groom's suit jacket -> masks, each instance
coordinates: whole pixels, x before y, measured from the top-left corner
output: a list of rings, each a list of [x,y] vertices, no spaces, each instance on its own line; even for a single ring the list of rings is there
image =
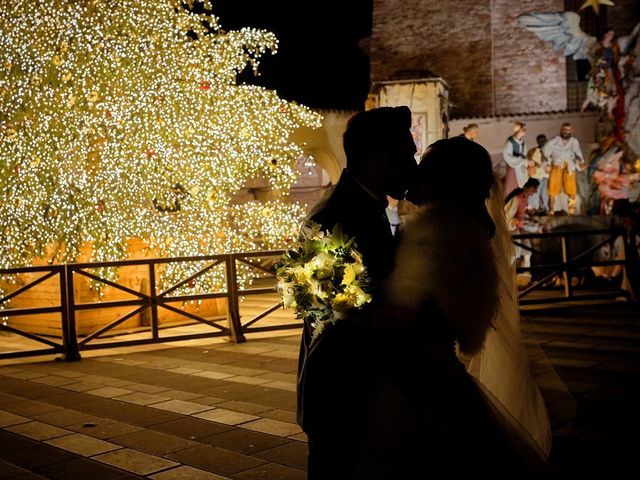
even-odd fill
[[[367,306],[365,308],[326,328],[319,338],[311,342],[312,327],[305,322],[302,338],[298,369],[297,393],[298,397],[298,423],[309,436],[323,437],[327,436],[347,444],[363,433],[368,399],[368,391],[372,386],[369,363],[365,351],[368,345]],[[356,247],[363,254],[363,260],[372,281],[372,294],[375,302],[377,285],[388,272],[392,262],[394,240],[386,214],[387,201],[373,196],[368,192],[345,170],[334,188],[312,209],[308,219],[331,231],[334,225],[339,223],[346,235],[355,238]]]

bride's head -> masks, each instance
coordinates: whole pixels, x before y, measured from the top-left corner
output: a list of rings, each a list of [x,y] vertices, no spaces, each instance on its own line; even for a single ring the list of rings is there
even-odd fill
[[[414,182],[406,197],[409,201],[417,205],[423,205],[429,203],[436,203],[454,208],[459,208],[477,217],[480,222],[486,226],[488,235],[492,237],[495,232],[495,227],[485,207],[485,203],[489,196],[494,180],[491,158],[487,150],[477,143],[461,137],[439,140],[430,145],[422,156]]]

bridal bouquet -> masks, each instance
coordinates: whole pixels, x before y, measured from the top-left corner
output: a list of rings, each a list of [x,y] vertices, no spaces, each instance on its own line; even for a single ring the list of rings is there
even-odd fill
[[[322,231],[320,225],[309,221],[302,229],[299,240],[287,250],[275,265],[279,291],[285,308],[294,308],[297,317],[309,321],[313,328],[313,340],[317,338],[327,325],[344,318],[349,310],[361,307],[372,300],[368,292],[369,281],[365,267],[362,261],[362,256],[355,247],[353,238],[349,238],[343,233],[340,224],[335,225],[332,232]]]

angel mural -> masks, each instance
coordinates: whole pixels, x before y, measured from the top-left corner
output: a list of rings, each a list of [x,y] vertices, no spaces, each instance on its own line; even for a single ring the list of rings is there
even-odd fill
[[[608,118],[615,123],[615,130],[618,140],[622,141],[624,131],[630,131],[633,124],[637,122],[640,110],[640,102],[638,98],[640,87],[640,78],[636,75],[640,70],[638,59],[638,36],[640,32],[640,22],[629,35],[617,37],[614,29],[607,29],[600,38],[585,33],[580,26],[580,16],[575,12],[566,12],[525,14],[518,17],[519,23],[542,39],[550,42],[555,49],[562,50],[566,56],[571,56],[576,60],[588,59],[591,65],[585,101],[582,105],[582,112],[591,104],[607,114]],[[634,100],[637,111],[629,115],[629,107]]]

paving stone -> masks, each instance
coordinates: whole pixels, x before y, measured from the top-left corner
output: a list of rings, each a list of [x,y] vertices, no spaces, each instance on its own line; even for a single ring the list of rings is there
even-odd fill
[[[224,476],[230,476],[242,471],[250,469],[266,463],[265,461],[207,445],[203,445],[192,448],[175,452],[167,456],[167,457],[185,464]]]
[[[287,374],[275,372],[267,372],[258,376],[258,377],[268,379],[272,381],[277,382],[275,381],[282,382],[291,383],[296,384],[296,374]]]
[[[225,373],[230,374],[234,376],[255,376],[259,375],[264,374],[266,370],[260,369],[248,368],[235,365],[218,365],[213,369]]]
[[[0,375],[5,375],[9,373],[15,373],[23,371],[23,369],[15,366],[5,365],[1,366],[0,367]]]
[[[229,382],[225,380],[219,383],[218,385],[200,390],[203,395],[207,395],[224,398],[229,400],[254,401],[255,396],[262,391],[260,386],[251,385]]]
[[[114,387],[124,387],[132,383],[128,380],[109,378],[104,383],[104,385]]]
[[[304,433],[305,432],[294,435],[289,436],[286,438],[293,440],[305,443],[308,443],[308,439],[306,434]]]
[[[242,424],[241,427],[251,430],[278,436],[285,437],[298,434],[302,431],[298,425],[294,424],[266,418],[262,418],[251,422]]]
[[[154,403],[158,403],[164,401],[169,400],[167,396],[144,393],[140,392],[132,392],[125,395],[114,397],[114,401],[115,400],[121,401],[138,405],[149,405]]]
[[[78,392],[84,392],[100,388],[100,385],[90,382],[80,381],[61,386],[62,389]]]
[[[28,473],[26,474],[17,476],[12,478],[12,480],[50,480],[45,477],[38,475],[34,473]]]
[[[266,387],[279,389],[288,391],[292,392],[296,392],[296,384],[292,382],[274,381],[270,381],[267,383],[262,384]]]
[[[308,447],[306,444],[298,442],[291,442],[258,453],[254,456],[275,463],[306,471],[307,467]]]
[[[287,443],[289,440],[279,437],[237,428],[211,436],[198,439],[199,442],[222,448],[246,455],[252,455],[258,452],[269,449]]]
[[[169,390],[167,388],[162,386],[150,385],[138,383],[127,383],[124,387],[128,389],[137,392],[152,394],[161,392],[164,394],[161,396],[169,396],[165,393]],[[173,398],[172,396],[168,398]]]
[[[115,451],[103,454],[93,457],[94,460],[125,470],[129,472],[141,475],[147,475],[179,465],[177,463],[167,459],[129,449],[121,449]]]
[[[553,404],[548,404],[547,408],[549,417],[555,420],[565,422],[570,421],[574,419],[576,415],[577,406],[575,401],[564,401]]]
[[[636,374],[640,374],[640,365],[635,363],[619,362],[608,362],[597,366],[595,369],[610,372],[621,373]]]
[[[91,395],[86,394],[82,392],[68,391],[63,392],[58,395],[46,398],[46,402],[51,405],[55,405],[59,407],[69,408],[73,409],[79,405],[96,399],[96,397]]]
[[[103,387],[92,390],[84,392],[90,395],[101,396],[99,397],[110,398],[117,397],[133,393],[132,390],[125,389],[116,387]]]
[[[205,396],[201,396],[203,397],[199,397],[192,400],[194,403],[198,403],[204,405],[212,405],[212,406],[216,405],[216,406],[229,400],[217,397]]]
[[[571,342],[559,340],[556,340],[545,343],[545,347],[553,347],[573,349],[588,350],[596,347],[595,344],[589,343],[585,343]]]
[[[219,423],[230,425],[237,425],[254,420],[258,419],[259,417],[220,408],[215,409],[193,415],[195,417]]]
[[[80,478],[94,480],[120,480],[125,472],[94,461],[89,459],[80,458],[69,461],[43,468],[38,470],[38,473],[43,475],[52,480],[64,480]]]
[[[41,422],[33,421],[35,422],[23,423],[7,427],[6,430],[36,440],[46,440],[73,433],[68,430],[53,426]]]
[[[0,392],[0,407],[2,404],[9,403],[13,403],[18,402],[24,400],[24,397],[22,397],[3,392]]]
[[[258,403],[280,409],[286,410],[295,411],[297,406],[296,394],[293,392],[277,389],[265,388],[262,385],[262,390],[253,394],[251,398],[252,402]]]
[[[198,445],[198,443],[178,437],[148,430],[142,430],[137,432],[127,434],[112,438],[110,440],[120,445],[155,455],[162,456],[175,451],[193,447]]]
[[[138,368],[136,373],[130,374],[126,376],[126,380],[130,383],[135,383],[148,384],[160,386],[167,386],[167,388],[176,388],[174,382],[182,380],[183,375],[173,373],[166,371],[147,369]]]
[[[171,369],[178,368],[180,367],[180,362],[175,360],[169,359],[157,359],[159,360],[151,361],[147,362],[145,366],[146,368],[160,370],[167,371]]]
[[[568,380],[565,380],[564,384],[570,391],[574,393],[578,393],[582,394],[596,389],[602,386],[601,384],[595,383],[584,382]]]
[[[56,369],[55,370],[57,375],[62,377],[79,379],[80,378],[85,376],[85,374],[64,368],[58,368]]]
[[[229,381],[247,384],[256,385],[266,384],[271,382],[270,380],[262,378],[246,376],[234,376],[227,379]]]
[[[61,407],[47,403],[41,402],[34,400],[25,400],[14,404],[5,404],[2,406],[3,410],[19,415],[30,417],[54,411],[62,409]]]
[[[20,449],[27,448],[37,445],[37,442],[33,440],[8,431],[0,429],[0,444],[2,447],[0,450],[0,456],[7,451],[11,451]]]
[[[276,420],[293,424],[297,424],[297,416],[296,412],[284,410],[275,409],[265,411],[260,414],[261,417]]]
[[[87,423],[85,422],[74,425],[68,426],[69,429],[95,438],[104,439],[109,439],[118,436],[142,430],[143,428],[112,420],[100,418],[95,421]]]
[[[258,414],[265,411],[271,409],[262,405],[249,402],[237,401],[226,401],[215,405],[216,407],[234,411],[249,414]]]
[[[618,345],[609,343],[605,345],[599,345],[595,346],[595,351],[610,351],[615,352],[619,354],[629,354],[633,356],[637,356],[640,355],[640,349],[638,346]]]
[[[48,374],[41,372],[37,372],[26,370],[18,370],[20,371],[5,373],[4,376],[17,379],[27,380],[46,376]]]
[[[276,464],[267,464],[262,466],[236,474],[234,478],[241,480],[307,480],[307,473],[304,471]]]
[[[172,389],[195,393],[202,395],[207,395],[206,390],[216,385],[220,381],[211,379],[201,378],[197,381],[194,381],[194,376],[190,375],[186,375],[168,374],[179,378],[163,378],[158,384]]]
[[[95,422],[99,420],[99,417],[94,416],[73,410],[67,409],[62,409],[40,415],[34,416],[33,419],[52,425],[59,427],[66,427],[80,423]]]
[[[206,411],[211,409],[212,407],[196,403],[179,400],[172,399],[158,403],[153,403],[150,407],[168,411],[185,415],[190,415]]]
[[[42,384],[35,383],[31,381],[15,380],[9,380],[13,383],[9,385],[3,384],[3,389],[8,393],[14,394],[28,399],[46,401],[50,397],[58,395],[63,392],[60,388]]]
[[[297,360],[299,356],[299,352],[297,352],[291,351],[293,352],[285,351],[275,351],[269,353],[269,356],[280,358],[295,360]]]
[[[115,450],[121,448],[121,446],[82,434],[74,433],[73,434],[62,437],[49,440],[45,443],[83,456],[88,457]]]
[[[6,462],[0,460],[0,479],[4,479],[15,478],[16,476],[25,474],[30,473],[26,470],[10,463]]]
[[[97,375],[85,375],[87,376],[83,377],[83,381],[94,383],[100,386],[108,386],[107,383],[111,379],[108,377]]]
[[[204,398],[202,394],[197,393],[178,390],[163,390],[162,395],[167,397],[171,399],[187,401],[191,401],[191,400],[195,401],[200,398]]]
[[[57,376],[47,376],[43,377],[39,377],[31,379],[31,381],[37,383],[52,386],[59,386],[74,383],[76,383],[76,380],[70,378]]]
[[[1,410],[0,411],[0,428],[8,427],[14,425],[30,422],[32,419]]]
[[[125,403],[113,400],[96,397],[92,397],[92,401],[76,406],[78,410],[88,413],[105,417],[133,425],[145,427],[158,423],[162,423],[180,418],[180,415],[169,412],[156,409],[147,408],[138,405]]]
[[[593,360],[580,360],[573,358],[560,358],[554,357],[549,359],[555,367],[567,367],[572,368],[585,369],[593,367],[601,363],[601,362]]]
[[[184,367],[180,367],[168,370],[167,371],[180,374],[189,375],[201,372],[202,371],[201,369],[197,369]]]
[[[105,361],[109,361],[113,363],[118,363],[123,365],[136,366],[142,366],[146,365],[147,362],[142,360],[129,359],[125,358],[122,358],[118,359],[105,359]]]
[[[155,480],[232,480],[228,477],[222,476],[192,467],[183,465],[157,474],[152,475],[148,478]]]
[[[195,376],[206,378],[215,379],[225,379],[233,376],[233,374],[215,371],[203,371],[192,374]]]
[[[3,445],[2,455],[4,460],[21,467],[32,471],[39,468],[72,460],[79,457],[69,452],[44,444],[32,441],[32,444],[27,447],[7,451]]]
[[[216,434],[233,429],[229,426],[205,420],[189,417],[177,420],[153,425],[151,429],[174,435],[182,438],[191,439],[197,439],[210,436]]]

